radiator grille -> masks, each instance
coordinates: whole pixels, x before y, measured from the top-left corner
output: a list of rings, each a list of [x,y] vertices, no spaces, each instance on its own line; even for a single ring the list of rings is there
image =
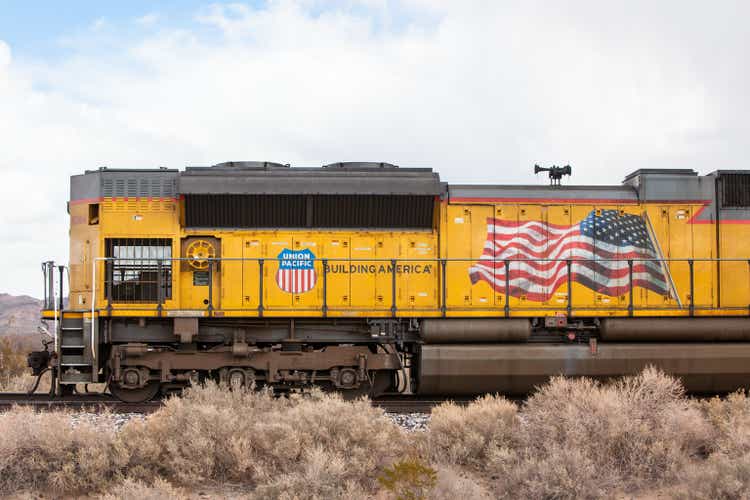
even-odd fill
[[[393,229],[430,229],[433,222],[434,198],[430,196],[364,195],[200,195],[185,195],[185,221],[187,227],[200,228],[357,228]]]
[[[743,208],[750,207],[750,174],[721,174],[721,206],[724,208]]]
[[[170,177],[154,177],[148,178],[144,177],[118,178],[110,178],[106,177],[102,179],[102,195],[105,197],[128,198],[171,198],[175,196],[176,188],[174,179]]]

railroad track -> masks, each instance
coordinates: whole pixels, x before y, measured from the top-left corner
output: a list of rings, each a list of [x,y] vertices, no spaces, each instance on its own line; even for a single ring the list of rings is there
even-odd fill
[[[51,397],[47,394],[0,393],[0,411],[8,410],[15,405],[20,406],[30,406],[40,411],[49,411],[66,409],[79,411],[83,410],[95,412],[107,410],[117,413],[151,413],[157,410],[162,406],[163,402],[158,400],[141,403],[124,403],[107,394],[82,394],[58,397]],[[449,400],[465,406],[473,398],[440,398],[432,397],[428,398],[410,395],[390,395],[372,399],[372,405],[393,413],[430,413],[432,408]]]
[[[152,413],[162,406],[162,401],[153,401],[142,403],[124,403],[109,395],[80,395],[52,397],[46,394],[0,393],[0,411],[8,410],[13,406],[30,406],[41,411],[49,411],[66,409],[79,411],[83,410],[97,412],[105,409],[117,413]]]

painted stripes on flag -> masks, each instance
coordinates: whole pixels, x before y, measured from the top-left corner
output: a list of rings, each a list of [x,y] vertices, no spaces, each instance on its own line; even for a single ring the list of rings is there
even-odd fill
[[[593,209],[586,218],[571,226],[556,225],[538,221],[519,222],[488,218],[488,234],[482,256],[469,270],[472,283],[482,280],[488,282],[497,292],[505,294],[506,272],[511,296],[518,297],[524,295],[529,301],[544,302],[568,279],[567,260],[571,260],[571,280],[605,295],[616,296],[627,293],[630,288],[628,260],[633,260],[632,286],[639,286],[663,295],[669,294],[669,285],[660,262],[645,260],[659,258],[645,222],[641,216],[627,214],[621,215],[615,210],[602,210],[598,216]],[[504,259],[514,259],[509,265],[509,272],[505,267]]]

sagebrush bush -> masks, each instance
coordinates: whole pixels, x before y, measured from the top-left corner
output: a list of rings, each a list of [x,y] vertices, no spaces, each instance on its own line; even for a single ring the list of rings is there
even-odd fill
[[[457,499],[488,500],[495,498],[495,497],[476,474],[471,471],[460,470],[456,467],[443,464],[436,466],[437,474],[437,483],[429,493],[430,500],[453,500]]]
[[[551,449],[577,449],[585,457],[597,465],[597,482],[609,487],[620,486],[628,489],[653,482],[673,479],[688,460],[701,454],[709,445],[712,435],[711,429],[697,405],[684,397],[684,389],[679,381],[652,368],[648,368],[636,376],[623,378],[611,384],[603,385],[587,379],[567,379],[559,376],[542,388],[529,399],[523,411],[522,437],[526,448],[532,450],[538,458],[545,457]]]
[[[0,392],[19,393],[23,393],[28,392],[33,387],[36,382],[37,378],[29,373],[25,373],[7,377],[6,378],[0,377]],[[36,389],[35,393],[47,393],[50,391],[51,383],[51,373],[47,371],[42,377],[39,384]]]
[[[738,391],[722,399],[716,398],[703,402],[701,407],[715,433],[712,440],[712,449],[719,450],[729,456],[742,456],[750,452],[750,399],[744,391]]]
[[[97,497],[98,500],[181,500],[188,497],[187,493],[184,489],[176,488],[165,480],[159,479],[150,484],[130,479],[126,479],[120,483],[113,484],[108,488],[108,492]]]
[[[686,498],[716,498],[721,499],[750,498],[750,400],[745,392],[740,391],[723,398],[715,398],[702,402],[701,407],[711,427],[713,434],[710,445],[710,454],[706,460],[694,463],[684,469],[681,474],[683,485],[678,491],[680,496]]]
[[[7,495],[23,489],[30,489],[39,491],[76,492],[97,491],[117,476],[120,466],[120,458],[113,450],[114,431],[95,427],[86,423],[79,424],[74,430],[71,426],[69,413],[61,412],[37,413],[28,408],[17,408],[0,414],[0,495]]]
[[[394,463],[389,467],[386,467],[378,478],[378,482],[386,491],[390,492],[396,496],[397,500],[423,500],[433,489],[437,483],[437,471],[423,462],[419,459],[415,457],[410,457]]]
[[[81,423],[73,430],[68,412],[39,413],[19,408],[0,414],[0,496],[21,494],[25,491],[53,492],[60,496],[79,493],[106,494],[111,498],[180,498],[199,488],[218,498],[377,498],[385,500],[402,493],[378,483],[377,477],[404,479],[398,474],[411,459],[429,473],[413,490],[426,498],[590,498],[649,495],[690,498],[750,498],[750,399],[743,393],[701,402],[687,398],[678,380],[650,368],[638,375],[603,384],[585,379],[554,378],[519,406],[498,396],[485,396],[464,407],[448,403],[435,408],[427,432],[405,433],[365,400],[351,402],[318,392],[305,397],[276,398],[266,392],[226,391],[212,384],[189,389],[182,397],[169,399],[164,407],[144,420],[132,420],[118,432],[108,427]]]
[[[745,499],[750,498],[750,453],[735,457],[720,451],[712,454],[704,461],[691,464],[682,471],[682,483],[677,489],[674,496],[683,498],[696,499]]]
[[[327,395],[317,392],[305,397],[276,398],[265,392],[232,391],[220,390],[210,385],[190,388],[183,397],[170,399],[161,410],[144,421],[128,423],[121,432],[117,445],[129,459],[126,467],[131,477],[147,480],[162,477],[180,484],[191,485],[210,480],[240,482],[261,488],[269,496],[294,495],[286,486],[298,483],[306,487],[312,486],[308,479],[318,476],[315,487],[319,489],[318,496],[329,497],[351,490],[350,485],[355,485],[366,491],[374,491],[376,469],[390,463],[399,453],[405,435],[366,400],[348,402],[335,395]]]
[[[427,453],[431,460],[450,464],[482,466],[493,453],[515,446],[519,432],[519,424],[516,405],[502,397],[489,395],[478,399],[467,406],[462,407],[450,402],[435,407],[432,412],[429,430],[422,438],[426,443]]]
[[[163,408],[145,420],[132,420],[118,432],[80,422],[74,430],[67,412],[35,413],[28,409],[15,409],[0,415],[0,494],[8,494],[29,488],[40,491],[53,490],[62,494],[125,487],[134,491],[154,485],[184,487],[228,481],[244,485],[252,497],[264,498],[348,498],[375,494],[377,471],[389,464],[401,454],[405,434],[366,400],[347,402],[336,396],[316,392],[306,397],[275,398],[267,393],[222,390],[210,384],[189,389],[182,397],[169,399]]]

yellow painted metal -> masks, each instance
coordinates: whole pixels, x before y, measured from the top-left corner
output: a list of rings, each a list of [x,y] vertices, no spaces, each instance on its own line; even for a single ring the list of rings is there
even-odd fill
[[[71,308],[80,309],[90,308],[91,278],[92,259],[99,254],[99,236],[101,224],[89,224],[89,204],[72,204],[70,208],[70,287],[69,302]]]
[[[256,310],[260,303],[261,292],[259,279],[260,273],[260,268],[259,261],[252,259],[259,259],[263,257],[263,242],[260,236],[255,234],[251,234],[236,239],[242,242],[242,250],[241,257],[246,260],[241,261],[242,291],[242,301],[241,308],[248,310]],[[236,283],[236,279],[232,280]]]
[[[488,221],[495,219],[521,222],[538,221],[566,227],[585,218],[592,210],[616,210],[621,214],[641,215],[647,221],[664,259],[744,258],[748,255],[746,242],[750,240],[750,224],[728,223],[720,225],[721,248],[716,252],[716,225],[695,222],[694,217],[704,207],[699,204],[637,204],[615,205],[576,203],[458,203],[438,202],[437,226],[434,231],[297,230],[269,231],[214,230],[209,232],[184,229],[181,225],[181,202],[174,200],[121,200],[105,199],[100,202],[99,221],[89,220],[89,203],[75,203],[70,206],[71,309],[90,310],[92,260],[103,256],[105,238],[171,238],[173,257],[184,257],[184,242],[191,238],[213,238],[220,243],[217,250],[222,262],[214,267],[213,305],[217,317],[258,317],[262,295],[263,316],[274,317],[294,316],[322,317],[324,302],[329,317],[389,317],[394,300],[392,259],[397,259],[395,304],[398,316],[424,317],[441,316],[441,267],[437,259],[446,259],[446,315],[452,317],[503,316],[507,296],[494,290],[485,280],[472,282],[469,270],[488,245]],[[722,263],[696,261],[693,266],[695,315],[745,315],[750,301],[750,267],[746,261]],[[563,283],[545,303],[534,302],[523,296],[510,298],[510,316],[538,316],[566,314],[569,294],[574,316],[627,316],[629,293],[614,298],[573,282],[571,293]],[[689,315],[690,293],[690,271],[686,261],[665,266],[669,270],[671,294],[666,297],[639,287],[633,289],[635,315]],[[172,296],[164,301],[162,316],[207,314],[208,287],[194,284],[194,269],[184,263],[173,262]],[[305,293],[288,293],[277,285],[278,256],[285,248],[294,251],[309,250],[315,257],[316,284]],[[156,304],[112,303],[113,316],[157,316]],[[103,264],[97,266],[97,308],[107,315]],[[554,244],[554,236],[545,233],[539,243],[540,250]],[[258,261],[241,259],[264,259],[262,293]],[[325,299],[323,283],[323,260],[327,261]]]
[[[351,294],[351,305],[356,308],[371,310],[376,307],[376,273],[369,271],[379,264],[375,259],[376,248],[375,237],[370,234],[356,234],[351,237],[351,245],[350,254],[352,261],[349,265],[350,271],[354,265],[353,270],[365,271],[365,268],[369,272],[360,272],[353,282],[350,280]]]
[[[690,298],[690,266],[687,259],[693,259],[693,301],[695,315],[745,315],[750,301],[750,264],[746,261],[721,264],[722,298],[718,303],[718,266],[717,262],[701,262],[700,259],[748,257],[747,242],[750,237],[750,224],[726,224],[722,226],[722,246],[720,255],[716,254],[716,226],[711,223],[695,222],[694,216],[703,208],[703,204],[631,204],[627,205],[577,204],[487,204],[473,202],[444,205],[440,232],[446,257],[476,259],[478,243],[487,241],[487,228],[470,220],[471,215],[481,213],[491,206],[495,218],[510,221],[541,221],[549,224],[570,225],[582,220],[592,211],[617,210],[621,215],[630,214],[642,216],[648,223],[662,259],[686,259],[663,265],[669,279],[671,293],[666,296],[636,286],[633,293],[634,316],[683,316],[689,314]],[[484,280],[467,287],[464,277],[469,275],[470,262],[449,263],[448,309],[451,316],[484,316],[501,314],[507,297],[502,293],[495,293],[494,310],[489,312],[479,303],[489,285]],[[573,315],[578,316],[628,316],[629,293],[614,298],[574,282],[572,286]],[[567,314],[567,284],[562,284],[545,303],[530,302],[527,297],[510,298],[510,316],[530,316]],[[550,235],[543,235],[538,247],[543,250],[552,242]],[[462,309],[460,315],[450,310]]]
[[[721,306],[726,307],[747,307],[750,302],[750,265],[745,262],[721,262]],[[750,251],[750,224],[736,224],[725,222],[720,224],[721,240],[720,258],[747,258]]]

